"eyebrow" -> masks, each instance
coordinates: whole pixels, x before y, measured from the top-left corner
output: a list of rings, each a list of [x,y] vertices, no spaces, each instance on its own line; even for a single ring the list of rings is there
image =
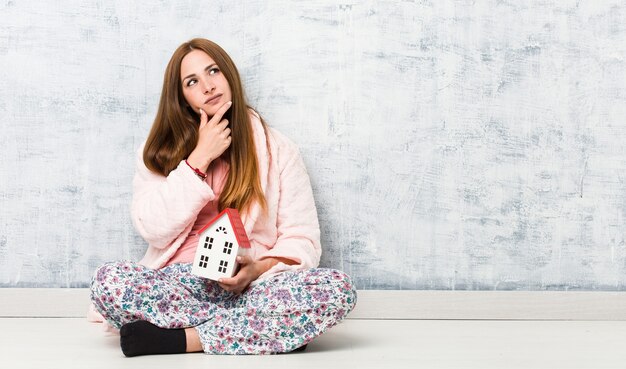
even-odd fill
[[[213,66],[216,66],[216,64],[214,63],[208,66],[204,69],[205,72],[209,71]],[[183,78],[182,81],[183,81],[191,77],[196,76],[195,73],[193,73]]]

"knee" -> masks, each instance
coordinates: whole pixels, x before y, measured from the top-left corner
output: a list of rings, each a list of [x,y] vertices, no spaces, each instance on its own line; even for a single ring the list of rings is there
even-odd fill
[[[108,262],[103,264],[96,269],[93,275],[90,288],[93,295],[109,289],[113,285],[118,284],[124,274],[132,271],[134,267],[132,262],[124,261],[114,261],[112,262]]]
[[[333,305],[341,312],[342,318],[354,309],[357,299],[357,292],[354,284],[350,276],[340,270],[328,269],[328,279],[333,287]]]
[[[346,310],[346,315],[353,310],[356,305],[357,299],[357,293],[356,288],[350,276],[345,273],[341,271],[334,271],[338,274],[333,278],[338,280],[338,291],[340,298],[342,304]]]

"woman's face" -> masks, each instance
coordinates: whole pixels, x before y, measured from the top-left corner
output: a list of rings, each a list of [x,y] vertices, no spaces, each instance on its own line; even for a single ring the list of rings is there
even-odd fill
[[[188,104],[192,107],[195,112],[199,114],[199,109],[204,110],[211,118],[221,106],[232,99],[230,87],[225,77],[217,65],[211,57],[203,51],[199,50],[193,50],[183,58],[181,65],[181,79],[183,95]]]

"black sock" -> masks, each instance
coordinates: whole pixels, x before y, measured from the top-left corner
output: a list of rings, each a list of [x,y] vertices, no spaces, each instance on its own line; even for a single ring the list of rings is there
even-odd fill
[[[184,353],[186,350],[186,337],[184,329],[168,329],[160,328],[144,320],[141,320],[123,325],[120,330],[120,344],[124,355],[128,357],[152,354],[165,354]]]

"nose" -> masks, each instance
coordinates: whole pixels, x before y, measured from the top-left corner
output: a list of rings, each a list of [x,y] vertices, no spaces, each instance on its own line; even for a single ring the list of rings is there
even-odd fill
[[[215,89],[215,85],[209,80],[208,79],[204,79],[202,82],[203,93],[206,94],[207,94],[211,92]]]

